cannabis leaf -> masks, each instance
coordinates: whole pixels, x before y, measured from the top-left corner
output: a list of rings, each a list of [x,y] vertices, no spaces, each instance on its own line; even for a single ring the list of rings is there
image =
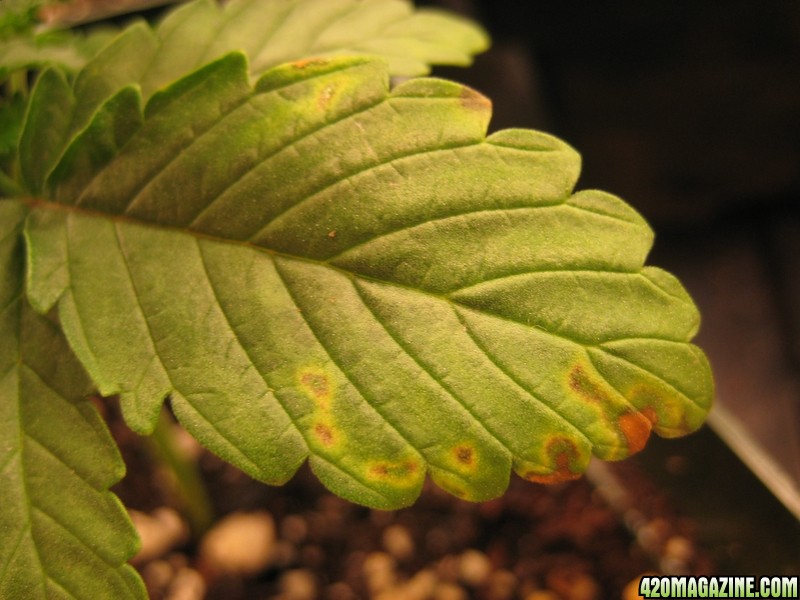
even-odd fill
[[[57,64],[69,70],[78,71],[104,45],[117,35],[113,29],[104,28],[87,35],[64,31],[42,33],[35,36],[27,35],[19,35],[3,42],[3,53],[0,57],[0,81],[13,72],[22,69],[32,69],[47,65]]]
[[[443,488],[473,501],[495,497],[505,489],[511,468],[527,479],[552,482],[579,476],[592,454],[614,461],[642,448],[652,430],[670,437],[698,428],[709,408],[712,382],[703,352],[688,343],[699,325],[695,306],[672,275],[643,265],[653,233],[633,209],[611,195],[594,191],[572,192],[579,170],[578,154],[559,140],[531,130],[506,130],[485,136],[491,108],[486,98],[458,84],[432,79],[411,80],[392,89],[384,62],[363,58],[303,61],[275,67],[251,85],[245,56],[234,52],[158,92],[142,108],[139,88],[124,87],[100,103],[80,130],[72,129],[83,73],[72,88],[56,70],[45,73],[34,91],[23,136],[22,169],[41,199],[27,202],[28,294],[33,307],[44,313],[55,306],[70,344],[103,394],[120,393],[127,422],[141,433],[151,430],[167,394],[177,417],[206,446],[254,476],[274,484],[287,480],[306,458],[328,488],[349,499],[387,509],[409,504],[417,496],[426,472]],[[50,135],[68,139],[64,152],[55,155],[46,142]]]
[[[85,127],[99,106],[126,86],[138,84],[146,101],[160,88],[230,51],[243,49],[250,57],[250,74],[255,75],[286,60],[332,55],[370,54],[385,57],[392,75],[414,75],[428,73],[430,63],[468,65],[473,54],[482,51],[488,44],[485,34],[473,24],[451,15],[429,10],[414,10],[411,4],[401,0],[234,0],[221,8],[212,0],[194,0],[169,13],[155,29],[142,22],[129,26],[82,68],[73,82],[51,72],[49,78],[39,82],[40,96],[47,99],[50,113],[46,114],[34,109],[31,113],[43,119],[43,123],[28,127],[28,135],[20,141],[20,153],[35,154],[40,162],[22,158],[23,176],[30,191],[39,193],[43,178],[71,140]]]
[[[107,489],[124,474],[124,466],[100,416],[86,396],[91,387],[80,365],[75,361],[59,329],[46,318],[38,315],[28,307],[23,295],[22,225],[27,212],[22,204],[0,201],[0,340],[0,477],[0,531],[4,540],[0,547],[0,598],[145,598],[145,592],[134,570],[123,563],[135,552],[136,535],[120,503]]]

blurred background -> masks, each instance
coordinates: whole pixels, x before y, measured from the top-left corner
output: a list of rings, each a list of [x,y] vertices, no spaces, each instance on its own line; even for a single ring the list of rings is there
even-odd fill
[[[718,396],[707,428],[683,440],[654,441],[634,462],[668,491],[684,514],[697,519],[698,533],[725,572],[800,572],[800,4],[794,0],[673,2],[650,0],[587,3],[504,0],[439,0],[417,4],[441,6],[471,16],[486,26],[494,43],[471,70],[437,69],[434,74],[466,82],[490,97],[494,105],[493,130],[511,126],[542,129],[563,138],[583,154],[583,172],[578,188],[600,188],[617,194],[640,211],[657,231],[650,263],[677,274],[699,306],[704,321],[697,342],[707,352],[714,368]]]

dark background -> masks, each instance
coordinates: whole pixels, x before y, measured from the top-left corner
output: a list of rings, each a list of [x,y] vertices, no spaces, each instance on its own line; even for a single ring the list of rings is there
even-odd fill
[[[491,98],[495,107],[492,128],[528,127],[546,130],[571,143],[583,155],[583,172],[578,188],[601,188],[620,196],[646,216],[657,233],[650,263],[670,270],[681,279],[700,307],[704,322],[697,342],[711,358],[718,390],[710,427],[686,439],[651,443],[638,460],[668,487],[687,513],[698,516],[700,530],[724,567],[733,570],[800,569],[800,303],[800,3],[795,1],[682,1],[558,2],[507,0],[443,0],[416,4],[438,5],[471,16],[487,27],[494,45],[471,69],[437,69],[433,74],[468,83]],[[729,449],[730,445],[796,512],[792,516]],[[681,474],[667,468],[677,456],[685,459]]]

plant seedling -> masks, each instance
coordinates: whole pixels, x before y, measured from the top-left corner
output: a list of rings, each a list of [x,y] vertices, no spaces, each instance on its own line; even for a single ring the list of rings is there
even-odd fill
[[[652,431],[671,438],[699,428],[709,409],[713,390],[708,362],[692,341],[700,321],[695,305],[675,277],[644,263],[654,237],[646,222],[618,197],[597,190],[574,191],[581,159],[566,143],[544,133],[517,128],[487,134],[492,105],[484,96],[462,85],[434,78],[391,79],[425,74],[432,63],[466,64],[487,42],[475,24],[396,0],[233,0],[221,7],[210,0],[195,0],[169,12],[155,27],[138,20],[117,32],[34,34],[29,1],[9,2],[2,10],[0,75],[5,82],[0,118],[0,517],[0,598],[144,598],[144,587],[126,560],[137,550],[136,532],[110,488],[125,468],[89,394],[119,395],[126,424],[143,435],[153,432],[166,397],[178,421],[207,448],[259,480],[276,485],[287,481],[306,460],[327,489],[354,502],[387,510],[413,504],[426,476],[457,497],[480,502],[503,494],[512,471],[534,482],[557,482],[579,477],[593,456],[616,461],[642,449]]]

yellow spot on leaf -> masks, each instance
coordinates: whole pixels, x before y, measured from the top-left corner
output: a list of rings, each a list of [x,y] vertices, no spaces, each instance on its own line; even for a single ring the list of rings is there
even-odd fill
[[[611,404],[611,399],[607,391],[602,388],[601,385],[591,379],[582,365],[578,364],[571,369],[569,376],[569,387],[574,392],[582,399],[593,404]]]
[[[299,372],[298,377],[299,386],[306,396],[312,400],[323,410],[327,409],[334,395],[334,387],[332,379],[329,373],[319,368],[305,368]]]
[[[313,431],[318,440],[325,446],[329,447],[334,445],[336,442],[335,436],[333,430],[329,425],[322,423],[317,423],[314,427]]]
[[[372,480],[382,482],[399,487],[409,487],[415,484],[422,475],[420,465],[417,459],[410,458],[405,460],[395,461],[380,461],[372,463],[367,467],[367,476]]]
[[[572,470],[572,462],[579,458],[579,453],[577,445],[571,440],[565,437],[555,436],[548,441],[546,445],[546,453],[548,458],[552,463],[553,467],[550,472],[542,472],[530,471],[523,476],[530,481],[540,483],[551,484],[576,479],[582,476],[580,472]]]
[[[455,466],[461,470],[475,471],[477,467],[477,454],[473,446],[467,443],[463,443],[455,446],[452,450],[452,456],[455,461]]]

